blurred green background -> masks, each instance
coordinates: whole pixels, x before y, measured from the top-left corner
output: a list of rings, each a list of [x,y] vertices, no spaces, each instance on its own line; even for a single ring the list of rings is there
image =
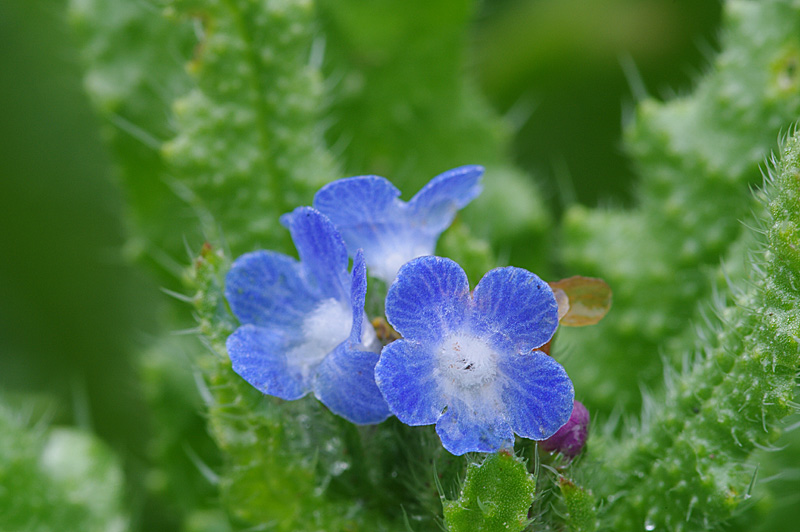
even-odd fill
[[[148,271],[125,260],[124,202],[97,119],[82,89],[82,72],[62,0],[5,0],[0,5],[0,284],[0,392],[9,399],[34,394],[58,424],[71,424],[93,430],[120,454],[129,473],[145,469],[149,419],[135,357],[160,332],[159,315],[164,294]],[[513,158],[540,183],[555,212],[574,200],[587,205],[630,203],[635,186],[633,172],[620,148],[620,132],[634,101],[645,93],[664,98],[687,91],[715,50],[720,3],[681,0],[495,0],[481,3],[471,33],[469,73],[492,104],[516,129]],[[187,235],[189,245],[198,248],[197,236]]]

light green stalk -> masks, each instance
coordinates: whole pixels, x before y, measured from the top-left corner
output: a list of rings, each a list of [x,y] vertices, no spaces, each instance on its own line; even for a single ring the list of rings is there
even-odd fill
[[[175,167],[187,199],[198,211],[208,213],[204,226],[208,239],[224,239],[235,255],[257,248],[289,249],[287,234],[278,223],[278,216],[302,204],[310,204],[314,189],[337,176],[332,160],[324,146],[319,125],[322,98],[320,72],[309,60],[315,26],[313,2],[300,0],[271,0],[255,1],[233,0],[176,0],[169,4],[178,16],[193,17],[199,33],[194,57],[188,67],[197,85],[173,105],[178,135],[163,147],[166,160]]]

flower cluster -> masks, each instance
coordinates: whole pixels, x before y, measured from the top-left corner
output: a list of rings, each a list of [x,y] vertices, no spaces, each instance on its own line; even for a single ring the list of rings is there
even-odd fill
[[[444,447],[454,454],[495,451],[513,446],[515,434],[536,440],[547,440],[566,424],[573,412],[574,388],[563,367],[545,352],[565,311],[565,301],[557,301],[553,288],[532,273],[512,266],[489,271],[471,292],[464,270],[454,261],[433,255],[437,239],[458,212],[480,193],[481,166],[464,166],[435,177],[407,203],[398,199],[401,192],[383,177],[365,176],[342,179],[324,186],[315,196],[312,207],[300,207],[280,219],[290,232],[300,260],[268,250],[249,253],[236,260],[226,278],[225,296],[241,325],[226,341],[234,371],[263,393],[292,401],[311,392],[332,411],[356,424],[378,423],[392,415],[408,425],[434,424]],[[401,338],[383,345],[365,313],[367,272],[390,285],[385,303],[385,317]],[[555,289],[566,302],[566,291]]]

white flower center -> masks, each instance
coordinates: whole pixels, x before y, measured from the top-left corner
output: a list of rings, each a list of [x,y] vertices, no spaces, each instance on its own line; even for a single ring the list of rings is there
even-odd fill
[[[446,382],[462,390],[476,388],[493,382],[497,374],[497,355],[487,343],[480,339],[468,334],[454,334],[447,338],[441,345],[439,351],[439,369]]]
[[[433,250],[428,247],[415,242],[406,242],[398,241],[390,243],[384,243],[379,254],[371,269],[371,274],[383,280],[389,285],[394,280],[401,266],[415,258],[432,254]]]
[[[307,341],[326,348],[330,351],[347,338],[350,332],[352,321],[352,311],[349,305],[332,298],[322,301],[308,314],[303,323],[303,329],[304,337]]]
[[[318,365],[325,357],[329,353],[349,336],[352,323],[352,311],[349,305],[331,298],[320,302],[305,318],[302,325],[303,337],[302,342],[291,349],[287,356],[289,364],[299,368],[303,378],[307,378],[312,369]]]
[[[302,342],[291,349],[287,355],[289,364],[299,369],[303,379],[307,378],[318,364],[341,343],[349,337],[351,331],[353,316],[351,307],[348,303],[331,298],[322,301],[306,316],[302,324],[303,338]],[[379,344],[374,329],[365,318],[362,328],[362,344],[367,350],[374,350]]]

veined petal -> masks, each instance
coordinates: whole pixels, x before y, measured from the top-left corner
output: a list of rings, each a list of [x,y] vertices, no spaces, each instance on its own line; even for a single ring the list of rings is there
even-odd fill
[[[453,401],[436,424],[436,431],[440,438],[445,449],[455,455],[460,455],[470,452],[495,452],[503,448],[513,448],[514,434],[511,427],[498,413],[475,410],[462,401]]]
[[[386,214],[387,210],[391,210],[397,203],[396,199],[400,196],[400,191],[393,184],[383,177],[371,175],[346,178],[334,181],[324,186],[315,194],[313,202],[314,208],[326,215],[342,232],[345,227],[349,231],[361,226],[384,222],[389,218]],[[356,248],[351,249],[353,253]]]
[[[433,252],[434,244],[429,243],[430,238],[412,231],[407,218],[406,205],[398,199],[400,191],[386,179],[378,176],[362,176],[337,180],[325,186],[314,197],[314,207],[328,216],[342,234],[351,255],[358,249],[363,249],[366,262],[370,268],[370,274],[391,283],[400,266],[412,258]],[[425,243],[416,242],[421,235]]]
[[[311,293],[303,277],[301,266],[297,261],[285,255],[269,251],[259,251],[246,254],[237,259],[226,276],[225,285],[225,295],[235,316],[244,324],[249,323],[275,330],[284,330],[299,327],[305,315],[317,303],[317,296]]]
[[[469,283],[465,272],[457,263],[449,259],[432,256],[425,256],[413,260],[402,267],[388,292],[386,300],[386,315],[389,322],[402,337],[411,338],[424,344],[438,343],[451,332],[459,330],[467,315],[469,299]]]
[[[233,370],[253,386],[264,393],[288,400],[298,399],[306,394],[310,388],[303,380],[301,375],[287,362],[287,339],[280,334],[254,325],[247,324],[240,327],[227,339],[226,346],[232,364]]]
[[[536,275],[521,268],[505,267],[489,271],[481,280],[476,287],[473,294],[474,310],[473,315],[473,332],[490,339],[493,344],[510,346],[518,353],[524,353],[541,346],[551,339],[558,325],[558,305],[550,287]]]
[[[413,258],[432,253],[435,247],[435,238],[414,228],[409,220],[406,205],[398,199],[400,191],[386,179],[378,176],[362,176],[338,180],[325,186],[315,195],[314,206],[329,217],[341,233],[352,255],[358,248],[363,249],[366,261],[370,268],[370,274],[384,280],[387,284],[392,282],[400,266]]]
[[[557,432],[569,419],[573,409],[574,393],[573,385],[562,366],[552,358],[539,351],[502,357],[498,364],[498,369],[501,375],[499,384],[502,388],[502,402],[506,407],[506,414],[513,431],[524,437],[536,440],[545,440]]]
[[[349,299],[348,252],[342,237],[328,218],[318,211],[309,207],[299,207],[292,212],[282,216],[281,221],[290,231],[304,270],[313,281],[321,299],[332,298],[345,301]]]
[[[370,267],[370,274],[384,281],[387,285],[392,283],[396,277],[399,270],[404,264],[418,257],[433,254],[435,249],[437,234],[431,235],[412,226],[407,220],[403,223],[385,224],[377,234],[378,239],[369,247],[365,248],[365,257]],[[397,215],[402,217],[406,213],[402,211]]]
[[[436,371],[438,363],[430,350],[416,342],[405,340],[396,340],[383,348],[378,362],[375,368],[375,378],[377,385],[393,413],[404,423],[413,426],[436,423],[446,405]]]
[[[400,191],[384,178],[377,176],[363,176],[338,180],[323,187],[314,197],[314,207],[329,217],[342,234],[351,255],[359,248],[364,250],[365,259],[370,269],[370,274],[391,284],[402,265],[417,257],[433,254],[439,234],[451,223],[456,211],[471,201],[480,191],[479,180],[483,170],[480,166],[466,166],[451,170],[434,178],[407,204],[399,200]]]
[[[370,257],[384,247],[384,240],[396,231],[402,203],[397,199],[401,192],[386,179],[378,176],[360,176],[337,180],[321,188],[314,197],[313,204],[315,208],[327,216],[341,233],[351,255],[359,248],[363,248],[368,262],[372,265]]]
[[[375,382],[374,369],[379,357],[378,353],[347,348],[346,341],[326,357],[318,367],[313,386],[316,397],[334,413],[356,424],[368,424],[379,423],[391,415],[389,408]]]
[[[435,177],[420,190],[408,203],[409,213],[414,225],[427,232],[433,233],[437,236],[449,226],[455,216],[457,211],[465,206],[481,193],[482,188],[479,183],[484,171],[482,166],[463,166],[448,171]]]
[[[350,301],[352,309],[353,321],[349,342],[353,345],[358,345],[362,339],[362,331],[365,314],[365,305],[367,286],[367,278],[366,267],[363,255],[363,251],[360,248],[356,253],[353,262]]]

